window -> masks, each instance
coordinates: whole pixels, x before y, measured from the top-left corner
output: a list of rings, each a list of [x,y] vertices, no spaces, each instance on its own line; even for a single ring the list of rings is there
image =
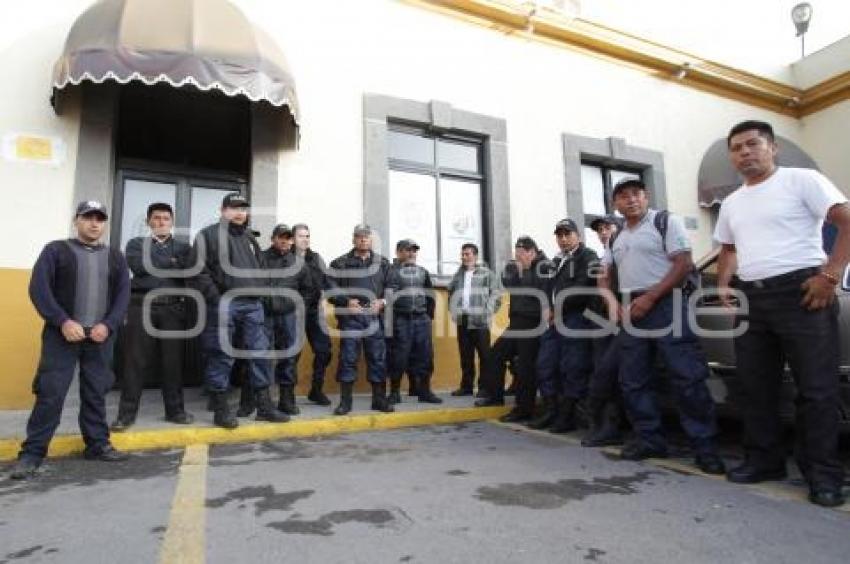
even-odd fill
[[[421,247],[417,262],[438,276],[450,276],[458,268],[461,246],[467,242],[474,242],[484,251],[483,239],[482,188],[484,179],[482,173],[482,143],[480,139],[450,134],[435,135],[416,128],[392,123],[388,125],[389,193],[389,244],[392,249],[397,240],[412,237]]]
[[[633,169],[615,168],[589,163],[581,163],[581,181],[584,218],[584,239],[587,245],[600,253],[604,251],[595,234],[590,228],[592,221],[602,216],[617,213],[613,206],[613,187],[618,183],[627,179],[642,179],[641,171]]]

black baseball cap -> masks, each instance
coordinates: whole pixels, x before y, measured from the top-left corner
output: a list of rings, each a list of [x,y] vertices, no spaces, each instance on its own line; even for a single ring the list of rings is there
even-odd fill
[[[538,247],[534,239],[527,235],[523,235],[517,239],[515,244],[515,248],[522,248],[526,250],[538,250]]]
[[[281,223],[276,225],[273,229],[271,236],[273,238],[283,235],[292,236],[293,232],[289,225]]]
[[[575,221],[568,218],[566,218],[557,222],[554,229],[554,233],[556,234],[560,231],[575,232],[579,232],[579,229]]]
[[[354,227],[353,232],[353,236],[366,235],[371,235],[372,229],[368,224],[362,223],[363,224],[358,224]]]
[[[636,188],[646,190],[646,186],[644,182],[638,178],[627,178],[617,182],[613,189],[612,197],[616,197],[617,194],[622,190],[628,188]]]
[[[620,223],[616,217],[612,215],[607,215],[596,218],[592,221],[590,227],[594,232],[598,229],[600,225],[604,224],[613,225],[618,225],[618,227]]]
[[[242,194],[237,192],[233,192],[225,196],[222,201],[222,207],[230,208],[249,207],[250,205],[248,199]]]
[[[107,207],[99,201],[95,200],[87,200],[79,203],[76,209],[75,217],[83,216],[93,214],[101,215],[104,220],[108,219]]]
[[[396,250],[404,250],[413,249],[419,251],[420,247],[414,240],[410,239],[402,239],[397,242],[396,246]]]

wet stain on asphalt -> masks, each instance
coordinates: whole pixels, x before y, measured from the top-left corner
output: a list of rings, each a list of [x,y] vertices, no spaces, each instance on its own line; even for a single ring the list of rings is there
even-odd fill
[[[259,516],[269,511],[289,511],[293,504],[302,499],[306,499],[314,494],[315,490],[305,490],[277,493],[272,485],[263,486],[256,486],[246,487],[231,491],[220,497],[207,500],[206,506],[210,508],[220,508],[231,502],[245,502],[254,500],[255,515]],[[246,507],[246,503],[241,503],[237,507]]]
[[[18,551],[9,553],[5,555],[5,559],[0,562],[6,562],[9,560],[15,560],[28,558],[43,550],[44,546],[42,545],[37,545],[32,547]]]
[[[645,471],[629,476],[614,476],[607,478],[595,478],[591,480],[575,479],[566,479],[553,482],[542,482],[510,483],[479,487],[474,497],[494,505],[526,507],[532,509],[554,509],[562,507],[571,501],[580,501],[590,496],[607,494],[628,495],[637,493],[636,484],[645,483],[653,475],[659,472]]]
[[[325,536],[330,536],[334,534],[334,526],[352,522],[366,524],[378,528],[382,528],[396,520],[396,516],[391,511],[384,509],[377,509],[369,510],[357,509],[355,510],[336,511],[325,514],[314,520],[301,520],[292,518],[282,521],[268,523],[266,526],[287,534],[303,534]]]
[[[65,458],[53,460],[47,460],[36,478],[22,481],[0,480],[0,497],[21,494],[29,495],[49,492],[54,489],[66,487],[93,486],[106,482],[126,480],[142,480],[176,476],[183,453],[182,449],[164,452],[146,453],[134,453],[128,460],[120,462],[99,463],[78,458]]]
[[[404,555],[406,556],[402,556],[399,560],[399,562],[409,562],[413,560],[413,555]]]
[[[247,466],[260,462],[290,461],[299,459],[328,458],[337,459],[342,458],[357,462],[371,462],[381,457],[405,454],[413,450],[409,447],[380,447],[346,442],[347,439],[322,437],[313,439],[292,439],[273,442],[266,442],[246,448],[243,444],[237,448],[233,445],[218,446],[211,450],[209,463],[210,467]]]
[[[446,472],[447,475],[454,476],[461,476],[468,475],[471,473],[469,472],[464,470],[458,469],[454,469]]]

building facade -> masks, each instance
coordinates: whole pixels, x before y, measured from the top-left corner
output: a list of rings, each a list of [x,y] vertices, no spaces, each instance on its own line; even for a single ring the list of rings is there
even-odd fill
[[[258,0],[78,0],[59,3],[37,0],[17,9],[50,14],[50,18],[26,17],[2,46],[0,68],[8,83],[0,98],[0,134],[4,135],[0,177],[7,213],[0,225],[0,358],[7,370],[0,382],[0,409],[28,406],[41,323],[26,298],[30,269],[44,242],[69,236],[74,202],[99,198],[111,208],[110,243],[118,245],[143,232],[143,209],[154,199],[174,202],[180,235],[188,237],[214,219],[223,193],[239,189],[255,204],[254,225],[265,242],[276,221],[309,223],[315,249],[330,258],[349,249],[352,226],[365,220],[378,230],[382,252],[390,254],[396,239],[412,237],[421,244],[420,261],[443,283],[457,267],[460,243],[478,241],[486,261],[497,268],[510,258],[514,238],[524,233],[553,250],[552,225],[566,215],[586,224],[610,210],[610,186],[625,175],[639,175],[651,187],[654,204],[684,216],[698,256],[709,250],[717,200],[725,194],[722,162],[706,168],[709,149],[739,120],[760,119],[771,122],[789,152],[826,173],[844,190],[850,189],[850,162],[843,147],[850,118],[850,39],[801,61],[793,68],[794,84],[756,76],[546,9],[529,13],[522,3],[487,0],[316,2],[265,2]],[[448,388],[459,380],[456,346],[446,314],[436,322],[436,386]]]

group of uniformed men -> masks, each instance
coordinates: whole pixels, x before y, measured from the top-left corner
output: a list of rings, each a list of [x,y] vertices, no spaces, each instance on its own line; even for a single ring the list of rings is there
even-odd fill
[[[322,308],[323,298],[334,304],[340,333],[338,416],[350,413],[360,348],[364,351],[374,410],[390,413],[400,400],[400,383],[405,372],[420,402],[441,403],[429,384],[433,373],[432,322],[436,305],[429,271],[416,263],[419,246],[409,238],[398,242],[393,262],[372,250],[373,232],[365,223],[354,227],[352,249],[327,265],[310,247],[310,230],[305,224],[275,226],[269,249],[261,250],[249,222],[249,201],[237,192],[223,198],[220,221],[201,230],[192,247],[172,237],[173,211],[167,203],[152,203],[146,216],[151,235],[130,240],[125,255],[99,243],[108,214],[100,202],[81,202],[75,216],[78,238],[48,243],[34,267],[30,295],[45,322],[42,357],[33,387],[37,397],[14,477],[28,477],[39,467],[54,432],[76,364],[80,363],[81,425],[88,458],[112,461],[126,457],[110,445],[103,397],[112,384],[109,345],[128,307],[121,402],[113,430],[123,430],[134,424],[145,374],[160,372],[167,420],[183,425],[192,421],[182,399],[183,342],[160,332],[187,329],[187,288],[202,294],[204,381],[217,426],[238,427],[237,416],[256,412],[256,419],[281,423],[300,411],[295,403],[296,365],[306,335],[314,354],[310,401],[330,406],[322,386],[332,351]],[[499,276],[481,262],[474,242],[461,246],[461,266],[448,284],[450,312],[456,324],[462,376],[455,397],[475,394],[475,355],[480,362],[476,406],[504,405],[506,369],[510,363],[515,379],[516,406],[501,419],[559,433],[575,430],[582,419],[590,423],[584,446],[622,444],[624,412],[634,435],[621,451],[622,459],[637,460],[668,455],[653,378],[656,355],[663,361],[675,396],[682,427],[692,442],[697,467],[711,475],[727,472],[715,447],[715,406],[706,384],[709,370],[690,319],[688,294],[694,269],[689,240],[681,218],[649,207],[649,190],[640,179],[626,179],[613,188],[613,203],[619,214],[598,219],[592,226],[606,250],[602,259],[582,242],[582,228],[569,218],[553,226],[558,252],[550,261],[530,236],[517,238],[514,257]],[[834,287],[850,256],[850,216],[845,197],[819,172],[776,167],[774,133],[768,124],[749,121],[734,126],[728,137],[731,158],[745,184],[723,204],[715,237],[722,244],[719,291],[728,304],[733,273],[738,272],[738,286],[755,307],[740,316],[752,327],[735,341],[741,378],[748,398],[746,462],[728,472],[730,481],[751,482],[785,477],[778,420],[778,377],[784,357],[790,362],[800,392],[798,462],[809,482],[812,502],[829,506],[843,503],[841,465],[837,458],[837,325]],[[235,414],[227,401],[236,358],[244,361],[249,398]],[[490,325],[504,292],[510,295],[508,328],[491,346]],[[839,228],[837,243],[830,258],[820,249],[819,228],[825,218]],[[795,240],[795,253],[788,253],[779,235],[786,228]],[[280,387],[276,406],[269,391],[274,380]]]

